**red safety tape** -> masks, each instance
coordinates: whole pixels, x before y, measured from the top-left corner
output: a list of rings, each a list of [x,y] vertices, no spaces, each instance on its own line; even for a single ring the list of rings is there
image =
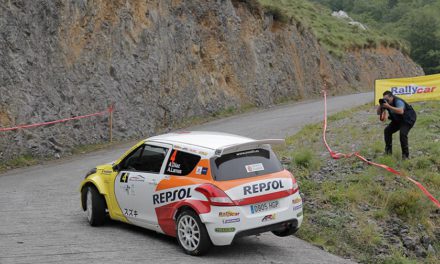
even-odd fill
[[[112,104],[107,110],[100,112],[79,116],[68,118],[52,121],[45,122],[32,124],[15,126],[15,127],[4,128],[0,128],[0,132],[11,131],[21,129],[31,128],[54,124],[59,123],[66,122],[71,120],[75,120],[96,116],[105,115],[106,113],[110,113],[114,111],[114,107]]]
[[[408,180],[416,185],[439,209],[440,207],[440,203],[422,184],[408,176],[402,174],[398,171],[386,165],[378,163],[373,162],[368,160],[357,152],[346,154],[333,151],[328,144],[326,139],[327,123],[327,103],[326,90],[323,91],[324,97],[324,119],[323,136],[323,140],[326,147],[330,154],[333,159],[348,158],[354,156],[358,158],[366,163],[377,167],[382,168],[396,175],[404,177]]]

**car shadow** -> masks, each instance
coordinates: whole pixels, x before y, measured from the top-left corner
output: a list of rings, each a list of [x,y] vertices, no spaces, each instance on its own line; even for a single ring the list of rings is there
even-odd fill
[[[159,233],[155,231],[129,224],[117,221],[115,221],[108,219],[105,223],[105,227],[122,229],[126,232],[133,234],[138,235],[148,236],[149,238],[153,239],[172,244],[176,244],[176,248],[178,245],[176,239],[173,237]]]
[[[229,259],[233,257],[256,255],[261,255],[261,251],[265,251],[270,249],[272,253],[278,251],[283,255],[285,254],[285,248],[281,248],[264,239],[260,239],[262,236],[251,236],[247,237],[242,237],[235,240],[231,245],[225,246],[216,246],[206,255],[199,257],[201,258],[212,259],[210,258],[221,259]],[[182,256],[188,256],[180,248],[175,237],[171,237],[167,235],[161,234],[151,230],[117,221],[108,220],[105,224],[105,227],[110,228],[115,228],[123,230],[134,235],[140,235],[148,237],[150,239],[155,240],[159,243],[161,242],[170,247],[176,248],[176,252],[173,254],[180,252]]]

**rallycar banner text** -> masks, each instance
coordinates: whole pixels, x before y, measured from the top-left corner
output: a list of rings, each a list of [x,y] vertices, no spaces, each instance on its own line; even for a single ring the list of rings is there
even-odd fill
[[[379,105],[378,99],[382,98],[383,92],[389,90],[395,95],[403,99],[408,102],[424,101],[431,100],[440,100],[440,74],[436,74],[432,75],[422,76],[417,77],[407,78],[388,79],[376,80],[375,83],[375,105]]]

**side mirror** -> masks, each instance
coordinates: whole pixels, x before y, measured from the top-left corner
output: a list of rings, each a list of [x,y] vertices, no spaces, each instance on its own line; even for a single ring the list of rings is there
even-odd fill
[[[120,170],[119,164],[114,164],[112,167],[113,171],[117,172],[118,170],[119,172],[119,168]]]

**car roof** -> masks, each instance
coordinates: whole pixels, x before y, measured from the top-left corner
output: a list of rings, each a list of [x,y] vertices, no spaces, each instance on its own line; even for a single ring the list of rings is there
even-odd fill
[[[246,143],[255,141],[254,139],[232,134],[225,133],[219,132],[197,131],[184,131],[180,132],[170,133],[147,138],[146,141],[152,141],[175,144],[176,143],[190,145],[194,146],[201,147],[213,150],[224,147],[234,145]]]

